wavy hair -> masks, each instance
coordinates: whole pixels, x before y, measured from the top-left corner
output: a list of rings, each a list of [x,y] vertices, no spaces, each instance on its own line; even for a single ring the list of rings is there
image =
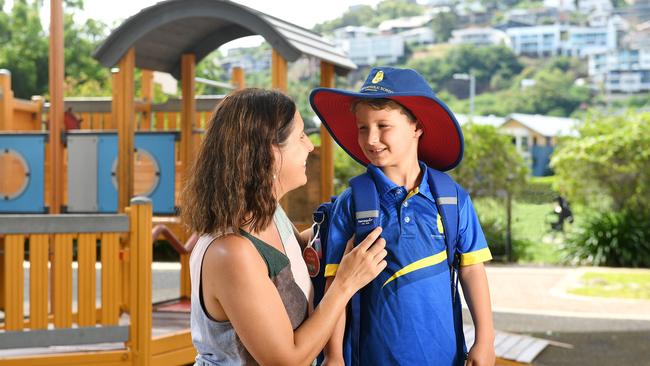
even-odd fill
[[[239,228],[248,225],[252,231],[260,231],[270,224],[277,205],[273,192],[274,157],[272,146],[283,146],[292,130],[296,105],[289,97],[279,91],[250,88],[232,92],[220,102],[214,111],[192,168],[185,180],[186,185],[182,195],[182,218],[191,230],[201,234],[223,233],[230,229],[237,233]]]

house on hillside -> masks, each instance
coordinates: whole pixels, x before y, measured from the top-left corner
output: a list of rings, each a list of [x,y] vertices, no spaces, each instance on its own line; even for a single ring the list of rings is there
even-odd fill
[[[571,136],[576,135],[576,128],[579,121],[575,119],[559,117],[514,113],[507,116],[503,124],[498,128],[504,133],[512,137],[512,141],[528,163],[533,176],[546,176],[552,174],[549,164],[551,155],[556,147],[559,138],[563,136]]]

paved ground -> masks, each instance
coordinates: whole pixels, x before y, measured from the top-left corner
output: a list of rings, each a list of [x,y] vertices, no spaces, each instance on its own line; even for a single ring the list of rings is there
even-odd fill
[[[577,278],[586,270],[621,271],[616,269],[503,266],[488,266],[487,270],[494,311],[495,327],[499,330],[532,335],[558,342],[556,346],[550,346],[539,355],[534,364],[539,366],[558,365],[591,365],[595,366],[616,365],[650,365],[650,300],[603,299],[570,295],[565,290],[576,285]]]

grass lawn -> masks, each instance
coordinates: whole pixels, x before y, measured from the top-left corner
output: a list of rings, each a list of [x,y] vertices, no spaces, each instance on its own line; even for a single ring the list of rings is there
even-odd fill
[[[519,262],[553,264],[560,263],[562,258],[559,248],[559,244],[553,241],[543,240],[551,234],[550,227],[547,221],[547,216],[554,209],[554,204],[550,203],[546,204],[538,204],[519,202],[514,202],[513,207],[513,237],[521,242],[516,249],[518,252]],[[554,233],[556,237],[561,234]]]
[[[553,203],[538,204],[518,201],[513,201],[512,226],[513,247],[518,263],[555,264],[561,263],[562,257],[558,242],[549,239],[550,232],[550,226],[547,221],[547,217],[554,207]],[[474,201],[480,221],[487,223],[496,219],[499,223],[500,230],[505,237],[505,227],[506,215],[505,208],[501,203],[491,199],[478,199]],[[555,237],[561,242],[561,234],[554,233]]]
[[[611,297],[635,299],[650,299],[650,271],[645,271],[641,272],[585,272],[580,279],[583,286],[569,290],[568,292],[573,294],[586,296],[603,297]]]

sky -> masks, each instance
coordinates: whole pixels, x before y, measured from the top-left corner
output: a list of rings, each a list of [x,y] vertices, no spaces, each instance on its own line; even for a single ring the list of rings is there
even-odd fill
[[[318,23],[336,18],[343,14],[350,6],[362,4],[375,6],[380,0],[329,0],[325,1],[319,0],[233,0],[236,2],[303,27],[310,29]],[[84,0],[84,11],[77,14],[75,20],[80,23],[89,18],[100,20],[112,28],[118,26],[120,23],[144,8],[156,4],[160,0],[116,0],[112,1],[100,0]],[[261,43],[261,37],[254,36],[222,46],[222,51],[233,47],[252,46]],[[46,31],[49,26],[49,1],[44,1],[44,7],[41,15]],[[8,0],[5,9],[9,9],[12,1]]]

